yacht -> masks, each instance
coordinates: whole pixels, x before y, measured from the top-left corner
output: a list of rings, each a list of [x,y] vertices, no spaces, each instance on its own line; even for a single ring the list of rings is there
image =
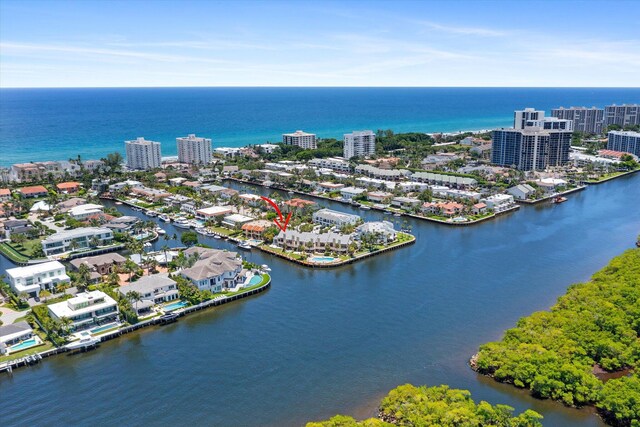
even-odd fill
[[[264,271],[271,271],[270,267],[266,264],[262,264],[264,265],[261,265],[261,269]]]
[[[251,246],[246,242],[241,242],[237,244],[237,247],[244,250],[251,250]]]
[[[191,225],[190,221],[183,218],[182,219],[178,219],[174,221],[174,226],[181,228],[190,228],[191,226]]]
[[[197,228],[195,228],[195,232],[201,235],[207,235],[207,230],[205,228],[199,227]]]
[[[77,341],[71,342],[64,347],[70,350],[71,350],[84,348],[96,345],[97,344],[101,341],[100,338],[98,338],[90,336],[86,336]]]
[[[166,233],[166,231],[162,228],[158,226],[158,227],[155,228],[156,233],[160,235],[165,235]]]
[[[154,217],[158,216],[158,213],[154,211],[150,210],[148,210],[147,212],[146,210],[146,215],[150,217]]]
[[[159,214],[159,219],[164,222],[170,222],[170,218],[169,216],[165,214],[161,214],[160,216]]]
[[[364,210],[368,210],[372,209],[368,206],[361,205],[360,208],[360,209]]]
[[[221,239],[221,236],[220,236],[216,234],[215,234],[212,236],[216,239]]]
[[[403,216],[399,213],[396,213],[392,215],[395,217],[399,217]]]

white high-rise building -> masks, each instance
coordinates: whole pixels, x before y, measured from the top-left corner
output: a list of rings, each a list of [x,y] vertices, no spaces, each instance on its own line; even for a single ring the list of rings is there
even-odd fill
[[[545,116],[545,112],[540,110],[536,110],[533,108],[526,108],[523,110],[518,110],[514,111],[514,129],[524,129],[528,121],[542,120]]]
[[[349,159],[356,156],[363,157],[375,154],[375,144],[376,136],[374,132],[370,130],[365,130],[363,131],[355,131],[349,134],[344,134],[344,158]]]
[[[139,137],[135,140],[125,141],[126,154],[127,158],[127,167],[130,169],[147,170],[161,167],[161,150],[159,142],[145,140],[143,137]]]
[[[301,130],[297,130],[297,131],[293,133],[283,134],[283,144],[288,145],[295,145],[300,147],[304,149],[317,149],[316,134],[307,133]]]
[[[212,160],[212,140],[208,138],[196,137],[196,134],[190,134],[186,137],[182,137],[176,138],[178,155],[179,162],[191,164],[209,164]]]

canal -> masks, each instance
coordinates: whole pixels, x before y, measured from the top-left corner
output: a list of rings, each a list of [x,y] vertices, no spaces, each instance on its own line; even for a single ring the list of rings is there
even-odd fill
[[[546,426],[599,426],[603,423],[590,411],[566,408],[553,402],[533,399],[528,393],[475,374],[467,365],[468,358],[484,342],[497,339],[523,315],[550,307],[570,284],[586,280],[614,256],[631,247],[640,229],[640,173],[573,193],[565,204],[530,206],[479,225],[455,228],[414,219],[406,219],[417,238],[417,244],[333,270],[310,270],[255,250],[243,253],[249,261],[272,267],[272,288],[264,294],[229,305],[199,313],[162,328],[151,328],[102,344],[99,350],[80,355],[54,357],[34,367],[16,370],[13,377],[0,375],[2,426],[64,424],[277,426],[295,425],[341,413],[364,417],[373,416],[379,399],[395,386],[407,382],[469,389],[475,399],[511,405],[519,412],[529,407],[543,414]],[[363,215],[368,219],[406,220],[322,200],[321,205]],[[200,241],[217,248],[237,250],[232,243],[200,236]],[[153,247],[180,246],[179,241],[160,238]],[[169,236],[184,231],[161,222]],[[144,216],[124,206],[117,206],[123,213]],[[254,192],[267,195],[274,191],[255,187]],[[0,270],[12,265],[2,257]]]

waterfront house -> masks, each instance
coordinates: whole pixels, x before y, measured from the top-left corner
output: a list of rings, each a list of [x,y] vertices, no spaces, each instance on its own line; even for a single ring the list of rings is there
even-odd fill
[[[357,215],[349,214],[329,209],[322,209],[313,213],[312,217],[314,223],[319,224],[325,226],[337,226],[341,227],[345,225],[354,225],[360,221],[360,217]]]
[[[421,209],[424,213],[428,214],[432,214],[449,217],[452,217],[459,214],[463,212],[465,206],[456,202],[441,202],[435,203],[431,202],[427,202],[422,205]]]
[[[90,269],[92,281],[98,279],[102,276],[107,275],[117,270],[118,267],[124,265],[126,258],[115,252],[93,256],[74,259],[70,261],[71,266],[77,271],[82,263]]]
[[[423,202],[419,199],[410,197],[394,197],[391,201],[391,205],[397,207],[410,210],[420,205]]]
[[[377,203],[385,203],[390,202],[393,197],[393,194],[388,192],[380,191],[372,191],[367,193],[367,199],[372,202]]]
[[[93,204],[83,204],[76,206],[72,207],[68,212],[69,216],[79,221],[83,221],[87,219],[91,216],[97,214],[102,213],[104,209],[103,205]]]
[[[481,202],[479,203],[477,203],[472,206],[472,213],[475,215],[483,214],[486,213],[487,209],[487,205],[485,203]]]
[[[254,218],[239,214],[233,214],[224,217],[221,224],[231,229],[239,229],[245,224],[253,220]]]
[[[340,190],[345,187],[345,185],[340,183],[326,182],[321,182],[316,184],[319,191],[329,192],[333,191],[337,191]]]
[[[15,323],[2,326],[0,326],[0,355],[6,354],[8,347],[29,339],[34,335],[31,326],[25,321],[20,321]]]
[[[233,211],[231,206],[211,206],[213,207],[204,208],[197,210],[195,215],[197,219],[206,220],[214,219],[228,215],[232,213]]]
[[[345,234],[333,232],[322,233],[310,232],[301,232],[288,228],[285,232],[281,231],[274,239],[273,244],[285,250],[290,250],[312,252],[326,252],[347,253],[350,244],[353,242],[353,234]]]
[[[319,208],[316,202],[308,200],[297,198],[293,198],[288,200],[283,203],[282,211],[286,213],[291,212],[289,211],[307,212],[315,210]]]
[[[47,306],[50,316],[55,320],[60,320],[64,318],[69,318],[72,322],[70,329],[74,331],[82,329],[98,324],[102,324],[118,320],[119,311],[118,306],[115,300],[103,292],[97,290],[80,293],[70,299]]]
[[[273,222],[265,220],[256,220],[243,224],[241,228],[246,238],[249,239],[261,240],[263,237],[266,230],[274,226]]]
[[[242,262],[237,253],[219,250],[197,247],[193,247],[183,251],[186,257],[198,252],[199,258],[192,267],[181,270],[179,274],[188,279],[200,290],[208,290],[214,293],[218,293],[226,289],[232,288],[244,281]]]
[[[349,162],[343,158],[316,158],[309,161],[307,165],[318,168],[331,169],[340,172],[351,172],[351,166]]]
[[[105,228],[108,228],[114,231],[123,232],[131,232],[136,224],[140,222],[139,218],[132,216],[124,216],[120,217],[115,217],[111,219],[106,223],[104,225]]]
[[[61,193],[66,194],[70,194],[78,192],[80,189],[81,184],[77,182],[63,182],[56,185],[57,190]]]
[[[113,233],[110,229],[102,227],[84,227],[75,229],[58,232],[48,237],[42,241],[43,250],[46,256],[64,253],[72,250],[80,250],[90,248],[92,242],[95,238],[99,246],[103,246],[110,245],[113,241]]]
[[[508,194],[496,194],[486,198],[482,200],[487,206],[490,209],[497,213],[505,210],[509,208],[515,204],[513,195]]]
[[[517,200],[526,200],[534,195],[537,190],[528,184],[521,184],[507,189],[507,193],[513,196]]]
[[[48,190],[43,186],[39,185],[37,186],[23,187],[18,190],[21,195],[25,198],[30,198],[43,197],[48,195]]]
[[[40,291],[45,290],[51,291],[60,283],[64,282],[69,283],[70,279],[66,272],[64,265],[57,261],[51,261],[42,263],[8,269],[6,271],[7,279],[10,286],[16,294],[26,293],[33,297],[39,296]]]
[[[154,305],[175,300],[179,298],[179,292],[177,288],[177,283],[168,276],[168,273],[162,273],[142,277],[136,281],[118,288],[117,291],[126,296],[128,292],[138,292],[142,301],[132,301],[132,306],[137,309],[138,314],[148,311]]]
[[[358,226],[355,230],[355,239],[361,240],[366,236],[373,236],[374,242],[378,244],[386,244],[395,240],[398,232],[394,229],[394,225],[389,221],[375,221],[373,222],[367,222]]]
[[[366,190],[365,188],[353,187],[345,187],[340,190],[342,200],[345,201],[351,201],[356,197],[360,196],[367,191]]]

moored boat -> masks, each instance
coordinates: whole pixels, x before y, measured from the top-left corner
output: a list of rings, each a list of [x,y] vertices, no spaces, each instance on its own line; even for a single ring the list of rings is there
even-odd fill
[[[179,219],[175,221],[174,222],[174,226],[181,228],[190,228],[191,226],[191,222],[185,219]]]
[[[100,342],[100,338],[99,338],[88,336],[89,337],[84,337],[77,341],[71,342],[64,347],[70,350],[85,348],[93,346]]]
[[[169,216],[165,214],[161,214],[160,216],[159,214],[159,219],[164,222],[169,222],[170,220]]]
[[[241,242],[237,244],[237,247],[244,250],[251,250],[251,246],[246,242]]]
[[[552,203],[562,203],[568,200],[567,199],[567,198],[562,196],[558,196],[553,199]]]

